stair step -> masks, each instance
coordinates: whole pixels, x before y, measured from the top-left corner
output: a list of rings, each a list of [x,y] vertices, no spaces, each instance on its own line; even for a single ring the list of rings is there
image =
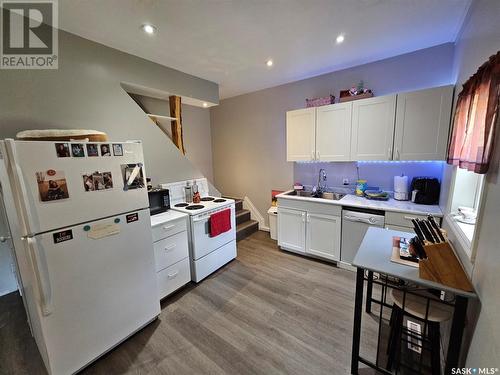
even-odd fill
[[[236,230],[236,237],[237,241],[241,240],[254,233],[258,231],[258,222],[254,220],[249,220],[237,225]]]
[[[226,196],[222,196],[222,198],[232,199],[235,200],[235,210],[238,211],[242,210],[243,208],[243,199],[234,197]]]
[[[251,215],[249,210],[242,209],[242,210],[237,211],[235,217],[236,215],[236,223],[237,225],[245,222],[250,220],[251,219]]]

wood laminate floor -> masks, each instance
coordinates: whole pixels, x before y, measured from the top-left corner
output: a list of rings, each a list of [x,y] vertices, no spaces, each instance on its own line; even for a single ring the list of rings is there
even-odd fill
[[[238,243],[238,257],[233,261],[198,285],[190,285],[163,301],[160,318],[84,370],[83,374],[263,374],[350,374],[350,362],[355,274],[326,263],[281,251],[265,232],[258,232]],[[0,374],[45,374],[42,362],[28,328],[19,294],[12,294],[0,300]],[[362,350],[367,357],[374,358],[377,329],[375,319],[364,315]],[[362,369],[359,374],[372,374],[372,370]]]

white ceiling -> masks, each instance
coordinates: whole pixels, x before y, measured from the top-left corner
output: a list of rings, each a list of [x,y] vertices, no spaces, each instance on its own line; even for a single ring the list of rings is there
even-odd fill
[[[221,99],[389,57],[455,40],[472,0],[201,0],[59,0],[59,24],[62,29],[115,48],[220,84]],[[149,36],[140,31],[140,25],[147,22],[157,25],[157,35]],[[345,43],[336,46],[335,38],[340,33],[345,33]],[[274,66],[268,69],[265,63],[268,58],[274,59]]]

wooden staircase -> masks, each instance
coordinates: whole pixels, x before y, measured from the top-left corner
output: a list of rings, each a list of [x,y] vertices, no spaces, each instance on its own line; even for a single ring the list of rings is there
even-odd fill
[[[236,211],[236,237],[237,241],[239,241],[254,233],[258,231],[258,222],[251,219],[251,215],[249,210],[243,209],[243,200],[241,199],[234,198],[236,203],[235,207]]]

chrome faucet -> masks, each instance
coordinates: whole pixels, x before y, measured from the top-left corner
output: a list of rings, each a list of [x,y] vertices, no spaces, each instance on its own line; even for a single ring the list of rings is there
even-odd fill
[[[326,189],[326,185],[327,175],[325,170],[324,169],[320,169],[319,171],[318,178],[318,182],[317,186],[314,187],[313,192],[313,193],[318,195],[323,193]]]

